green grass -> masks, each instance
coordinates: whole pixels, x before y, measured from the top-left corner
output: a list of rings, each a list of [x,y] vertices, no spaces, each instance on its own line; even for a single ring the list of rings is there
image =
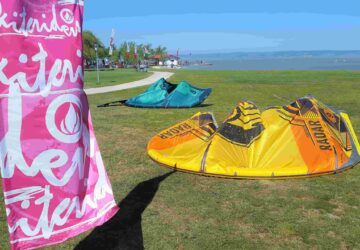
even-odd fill
[[[142,229],[145,249],[294,249],[337,249],[360,248],[360,196],[360,167],[341,174],[308,179],[276,181],[239,180],[210,178],[180,173],[175,173],[162,182],[153,200],[142,215]],[[206,102],[212,106],[180,110],[140,109],[117,107],[98,109],[96,105],[104,102],[131,97],[146,88],[141,88],[89,97],[96,134],[113,188],[115,197],[118,203],[140,183],[168,172],[168,170],[157,165],[148,158],[146,151],[147,142],[159,131],[189,117],[199,111],[213,111],[219,123],[229,114],[238,101],[245,99],[253,100],[262,109],[267,106],[285,104],[307,94],[312,94],[326,104],[345,110],[349,113],[357,135],[360,136],[360,72],[348,71],[190,71],[183,70],[177,71],[171,81],[176,82],[185,79],[199,87],[211,87],[215,90]],[[0,220],[1,238],[0,249],[7,249],[7,238],[4,209],[1,205]],[[85,234],[49,249],[71,249],[88,234]]]
[[[99,74],[100,82],[98,85],[97,80],[97,75],[96,71],[85,71],[85,88],[100,87],[115,85],[119,84],[126,83],[142,79],[147,77],[151,75],[151,73],[149,72],[138,72],[134,69],[114,69],[116,70],[99,71]]]

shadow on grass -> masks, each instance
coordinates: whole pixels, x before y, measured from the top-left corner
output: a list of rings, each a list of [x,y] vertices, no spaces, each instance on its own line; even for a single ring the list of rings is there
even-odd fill
[[[213,104],[208,103],[210,104],[201,104],[197,106],[193,107],[195,108],[199,108],[213,106]]]
[[[125,102],[128,100],[120,100],[122,101],[117,101],[109,103],[97,105],[98,108],[118,107],[119,106],[129,107],[139,109],[193,109],[206,107],[213,106],[213,104],[202,104],[192,107],[182,107],[178,108],[174,107],[166,107],[168,108],[160,107],[141,107],[129,106],[125,105]]]
[[[142,218],[142,214],[150,203],[151,203],[160,185],[160,183],[175,172],[175,171],[166,174],[143,182],[139,184],[128,194],[126,198],[119,203],[120,210],[113,218],[103,225],[95,228],[93,232],[78,244],[75,248],[75,250],[96,249],[104,250],[117,249],[125,250],[129,249],[144,249],[143,242],[142,227],[141,222]]]

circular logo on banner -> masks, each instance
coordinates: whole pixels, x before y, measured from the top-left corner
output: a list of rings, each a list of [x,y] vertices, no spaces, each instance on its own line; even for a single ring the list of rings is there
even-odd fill
[[[69,24],[73,23],[74,19],[74,15],[72,11],[68,9],[62,9],[60,12],[60,16],[63,21],[68,24]]]
[[[53,137],[60,141],[64,143],[75,143],[79,141],[81,137],[82,125],[82,107],[80,99],[76,96],[71,94],[67,94],[58,97],[49,105],[46,116],[46,125],[48,130]]]

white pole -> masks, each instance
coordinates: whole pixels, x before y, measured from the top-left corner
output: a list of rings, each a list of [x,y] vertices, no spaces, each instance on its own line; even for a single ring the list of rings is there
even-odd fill
[[[97,84],[101,83],[100,82],[99,72],[98,57],[98,46],[99,45],[95,44],[96,59],[97,74]]]

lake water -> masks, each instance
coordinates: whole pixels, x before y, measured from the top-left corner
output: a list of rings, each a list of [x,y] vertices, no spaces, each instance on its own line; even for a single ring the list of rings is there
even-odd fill
[[[255,58],[233,59],[213,59],[203,60],[207,63],[213,64],[211,65],[194,65],[184,66],[185,69],[196,69],[219,70],[360,70],[360,58],[313,58],[315,57],[307,58],[302,58],[296,57],[294,58]]]

